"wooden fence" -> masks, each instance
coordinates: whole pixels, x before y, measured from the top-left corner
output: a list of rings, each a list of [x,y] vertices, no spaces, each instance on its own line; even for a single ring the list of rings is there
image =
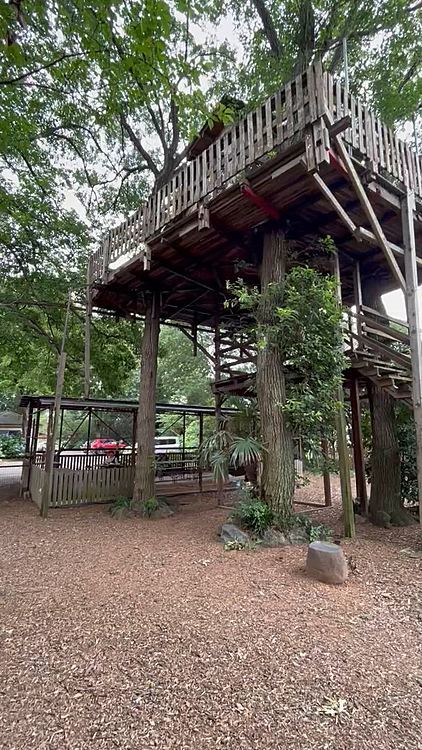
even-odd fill
[[[106,462],[106,456],[90,455],[63,455],[59,456],[60,466],[55,465],[53,469],[52,489],[49,507],[58,507],[73,506],[101,502],[109,502],[118,497],[132,497],[135,470],[132,453],[121,456],[118,463]],[[170,480],[185,479],[199,474],[197,450],[188,450],[155,456],[156,464],[156,478],[162,480],[166,478]],[[40,508],[45,479],[45,455],[37,454],[29,468],[29,491],[32,499]]]
[[[304,137],[305,126],[318,121],[327,109],[336,121],[349,114],[352,124],[343,137],[359,158],[371,160],[375,169],[383,169],[389,175],[413,189],[422,198],[422,157],[414,152],[357,99],[349,93],[327,73],[322,71],[321,63],[314,63],[305,72],[289,82],[238,122],[226,127],[221,136],[193,160],[182,164],[175,172],[170,181],[157,191],[124,222],[110,231],[99,248],[91,257],[90,270],[92,282],[101,279],[117,261],[138,257],[146,270],[150,266],[150,251],[146,240],[188,208],[205,199],[210,199],[217,193],[242,178],[246,171],[260,160],[274,157],[281,146],[296,137]]]

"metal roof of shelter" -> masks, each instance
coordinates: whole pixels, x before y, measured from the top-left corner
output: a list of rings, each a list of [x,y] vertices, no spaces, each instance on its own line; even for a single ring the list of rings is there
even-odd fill
[[[82,411],[92,408],[92,409],[105,411],[132,412],[137,410],[139,405],[138,401],[130,400],[94,399],[83,399],[63,397],[61,400],[61,408],[65,410]],[[157,413],[169,413],[199,415],[199,414],[214,416],[216,408],[198,405],[165,403],[159,402],[156,405]],[[54,407],[54,396],[26,395],[22,395],[19,406],[26,407],[32,404],[33,408],[44,409]],[[224,407],[223,412],[229,414],[237,413],[237,409]]]

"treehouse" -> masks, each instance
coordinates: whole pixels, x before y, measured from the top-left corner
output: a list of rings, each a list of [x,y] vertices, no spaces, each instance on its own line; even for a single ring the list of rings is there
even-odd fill
[[[159,321],[177,323],[197,348],[197,332],[202,329],[214,331],[215,398],[217,415],[227,393],[250,394],[254,386],[255,350],[243,332],[238,315],[226,302],[231,297],[226,285],[241,277],[249,284],[259,284],[260,236],[271,228],[278,228],[295,246],[296,252],[311,259],[316,237],[330,235],[337,249],[335,268],[344,304],[351,308],[347,343],[350,365],[344,380],[352,401],[355,461],[359,494],[363,502],[366,494],[359,415],[359,398],[369,380],[375,382],[396,398],[413,404],[420,443],[422,422],[421,391],[421,343],[416,290],[422,264],[422,159],[317,63],[273,93],[265,102],[228,127],[205,128],[189,149],[189,159],[176,170],[169,182],[153,193],[145,204],[107,235],[91,258],[88,269],[91,304],[98,310],[112,311],[119,316],[145,315],[139,420],[149,424],[153,418],[154,389]],[[397,287],[405,290],[409,325],[393,333],[388,320],[363,304],[362,284],[374,278],[384,293]],[[410,354],[399,351],[396,341],[410,345]],[[422,444],[418,449],[419,473],[422,479]]]

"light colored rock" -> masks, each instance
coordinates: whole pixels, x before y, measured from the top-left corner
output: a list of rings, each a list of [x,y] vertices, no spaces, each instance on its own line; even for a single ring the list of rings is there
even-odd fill
[[[289,533],[288,537],[290,544],[295,545],[308,544],[309,540],[308,534],[304,528],[300,527],[294,527]]]
[[[262,547],[277,547],[289,545],[290,543],[289,539],[282,532],[275,529],[268,528],[270,529],[266,529],[262,537]]]
[[[333,584],[340,584],[346,581],[348,577],[348,564],[342,548],[338,545],[329,542],[318,541],[310,543],[308,549],[306,564],[306,570],[309,575],[323,582]]]
[[[238,541],[242,543],[247,544],[251,541],[247,533],[238,528],[235,524],[230,523],[226,523],[221,526],[219,537],[221,541],[225,543],[232,541]]]

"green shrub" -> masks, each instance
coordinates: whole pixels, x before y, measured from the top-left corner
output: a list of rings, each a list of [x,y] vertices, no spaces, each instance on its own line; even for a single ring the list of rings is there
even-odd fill
[[[232,515],[233,519],[242,526],[251,531],[258,536],[263,534],[264,531],[273,524],[274,518],[273,512],[267,504],[256,498],[249,497],[241,502]]]
[[[151,518],[155,511],[157,511],[159,507],[159,503],[155,497],[152,497],[144,501],[143,506],[143,510],[145,515],[149,518]]]
[[[293,516],[294,526],[298,526],[303,528],[307,534],[310,542],[317,541],[329,541],[332,537],[332,530],[323,524],[314,524],[311,518],[306,515],[298,515]]]
[[[10,436],[6,435],[4,436],[0,436],[0,458],[12,459],[21,457],[24,451],[24,445],[21,437],[15,436]]]
[[[114,517],[119,515],[125,510],[131,510],[133,505],[133,500],[130,498],[121,496],[115,499],[112,503],[109,509],[110,514]]]

